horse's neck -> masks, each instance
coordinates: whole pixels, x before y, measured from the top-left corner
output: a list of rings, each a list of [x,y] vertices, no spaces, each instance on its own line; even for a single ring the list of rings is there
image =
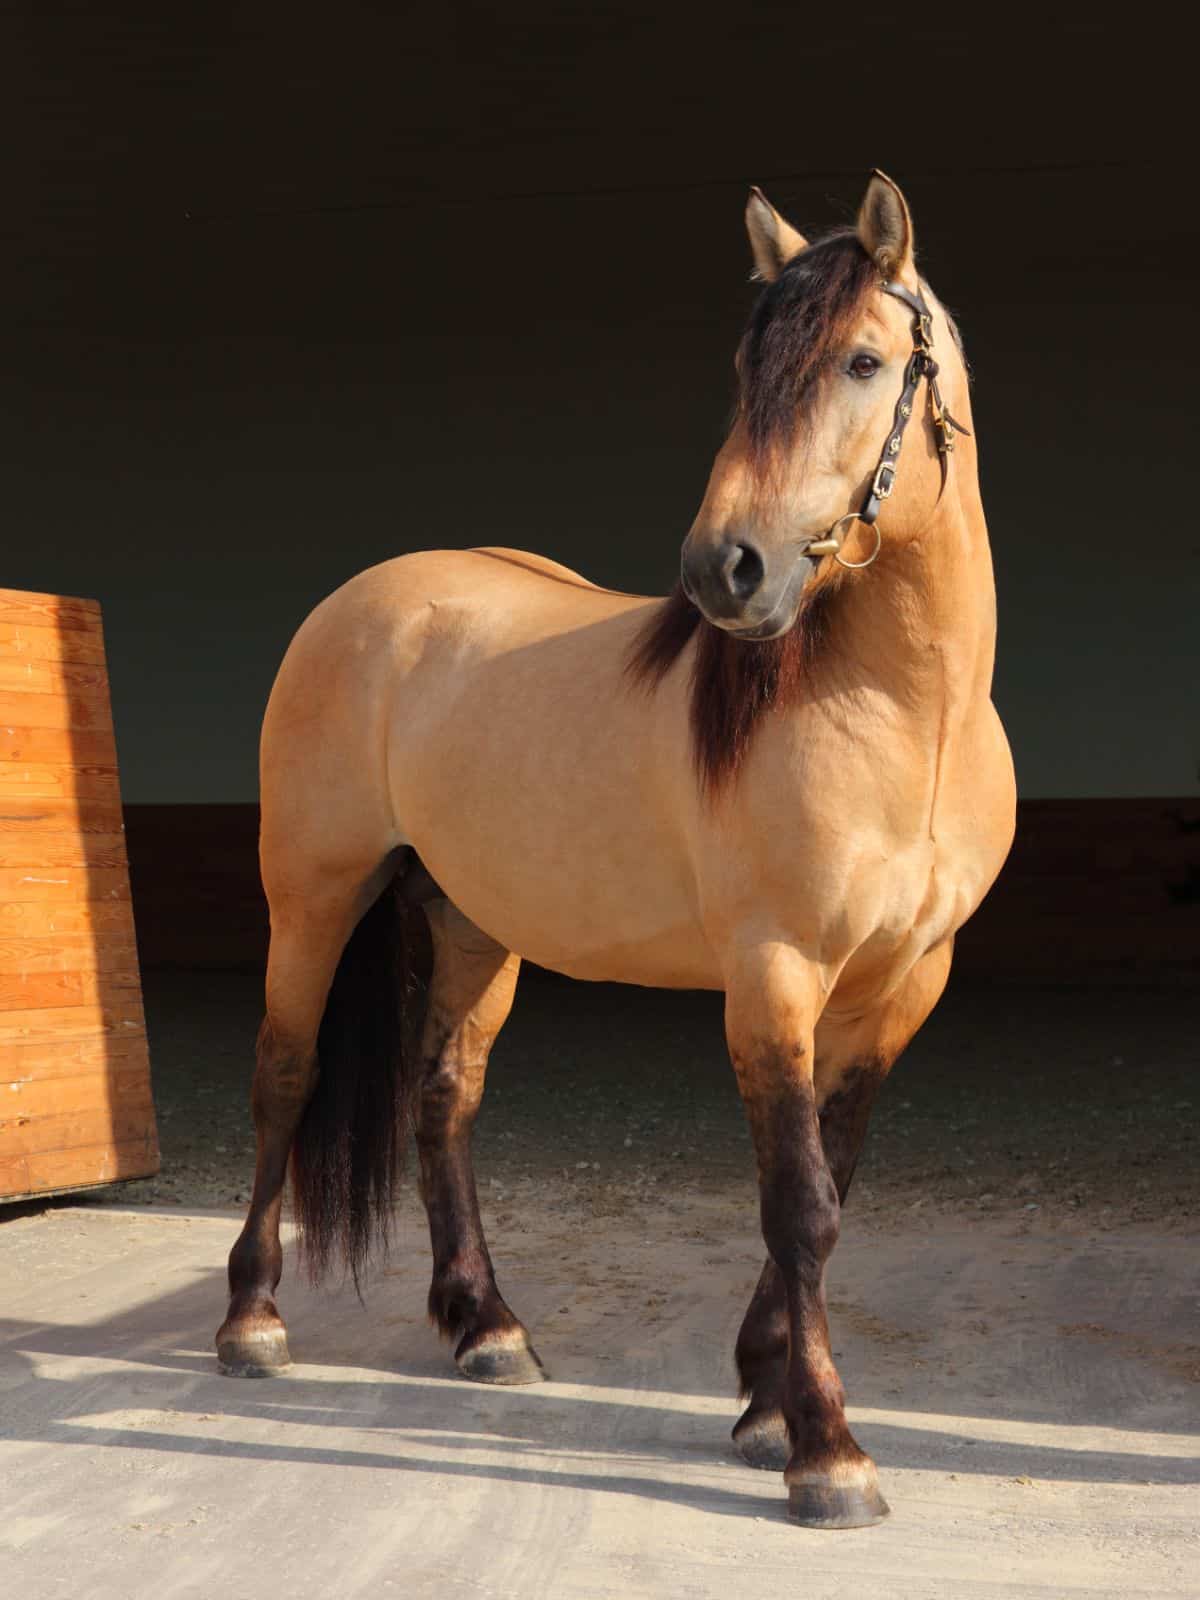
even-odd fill
[[[891,552],[876,567],[861,574],[847,594],[831,639],[831,670],[840,677],[861,685],[866,679],[890,698],[918,727],[926,723],[943,738],[954,721],[968,716],[990,697],[996,626],[994,579],[983,511],[973,484],[962,497],[947,495],[917,539]]]

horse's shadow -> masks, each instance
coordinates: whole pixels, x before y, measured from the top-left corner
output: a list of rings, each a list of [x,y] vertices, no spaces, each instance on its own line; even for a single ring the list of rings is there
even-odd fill
[[[644,1329],[631,1329],[627,1355],[613,1356],[600,1302],[592,1315],[582,1305],[549,1349],[558,1381],[519,1389],[481,1387],[456,1378],[448,1351],[416,1314],[398,1315],[385,1303],[360,1316],[353,1295],[308,1295],[292,1316],[297,1364],[288,1376],[260,1381],[224,1379],[205,1346],[224,1293],[223,1275],[215,1270],[128,1312],[89,1324],[39,1324],[0,1320],[0,1384],[5,1396],[3,1433],[9,1438],[244,1460],[343,1466],[583,1489],[688,1505],[732,1517],[776,1516],[783,1505],[777,1475],[754,1472],[737,1461],[727,1436],[737,1408],[727,1362],[738,1305],[733,1300],[725,1349],[698,1353],[686,1324],[673,1319],[649,1342]],[[1098,1483],[1200,1483],[1200,1462],[1181,1456],[1129,1453],[972,1436],[969,1428],[931,1427],[927,1417],[918,1424],[862,1420],[855,1432],[882,1468]],[[871,1367],[851,1353],[845,1364],[854,1402],[895,1414],[904,1402],[872,1381]],[[356,1443],[312,1442],[312,1429],[353,1430]],[[955,1406],[955,1380],[946,1376],[939,1392],[948,1412]],[[991,1414],[1018,1424],[1020,1406],[1001,1404]],[[112,1415],[127,1410],[150,1420],[133,1426]],[[377,1297],[394,1302],[395,1283]]]

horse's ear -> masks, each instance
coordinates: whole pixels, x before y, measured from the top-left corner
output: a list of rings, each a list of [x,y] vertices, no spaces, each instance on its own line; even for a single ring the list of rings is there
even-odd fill
[[[877,168],[872,175],[859,211],[856,224],[858,237],[864,248],[876,263],[884,279],[915,278],[915,265],[912,221],[908,206],[898,186]]]
[[[766,282],[773,282],[791,259],[808,247],[808,241],[773,208],[759,188],[752,187],[745,214],[746,225],[754,258],[757,277]]]

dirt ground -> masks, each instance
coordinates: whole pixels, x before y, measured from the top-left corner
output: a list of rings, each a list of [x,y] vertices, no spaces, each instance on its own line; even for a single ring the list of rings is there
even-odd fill
[[[784,1588],[813,1600],[1176,1600],[1200,1597],[1200,1334],[1197,1330],[1195,1027],[1185,995],[954,991],[898,1069],[880,1107],[830,1272],[831,1327],[855,1433],[876,1458],[893,1515],[878,1529],[822,1535],[789,1524],[779,1477],[747,1468],[732,1453],[734,1337],[761,1260],[750,1152],[722,1045],[718,999],[530,982],[495,1056],[478,1148],[483,1211],[505,1293],[530,1326],[551,1381],[522,1390],[463,1383],[423,1316],[429,1253],[414,1195],[401,1208],[392,1260],[369,1280],[363,1305],[346,1286],[312,1290],[297,1273],[290,1244],[281,1297],[296,1365],[285,1378],[241,1382],[217,1375],[210,1340],[224,1309],[224,1266],[253,1165],[246,1090],[260,994],[252,979],[151,979],[147,995],[165,1167],[158,1179],[41,1206],[0,1209],[0,1593],[36,1600],[83,1590],[90,1600],[404,1596],[552,1600],[756,1596]]]
[[[849,1207],[868,1222],[926,1210],[962,1217],[990,1214],[1108,1227],[1134,1221],[1183,1228],[1200,1213],[1200,1033],[1194,996],[1180,990],[1099,991],[960,987],[954,984],[895,1070],[876,1108]],[[720,996],[567,983],[535,974],[519,988],[514,1013],[495,1046],[476,1142],[480,1189],[498,1199],[531,1180],[545,1205],[579,1204],[600,1212],[653,1205],[656,1185],[709,1194],[728,1191],[731,1204],[753,1206],[753,1158],[724,1045]],[[254,1159],[248,1093],[261,1000],[261,981],[239,976],[150,974],[146,994],[163,1163],[159,1177],[108,1192],[123,1204],[237,1205],[247,1200]]]
[[[522,1180],[505,1226],[499,1202],[485,1204],[505,1289],[533,1331],[551,1381],[515,1390],[464,1383],[422,1314],[428,1256],[420,1217],[403,1213],[391,1267],[373,1281],[361,1306],[351,1291],[313,1292],[288,1262],[282,1294],[296,1365],[284,1378],[238,1381],[217,1375],[210,1338],[224,1307],[224,1258],[239,1221],[232,1211],[63,1206],[0,1224],[0,1594],[32,1600],[84,1593],[88,1600],[265,1600],[356,1600],[396,1594],[419,1600],[737,1600],[782,1592],[820,1600],[1180,1600],[1200,1594],[1200,1481],[1194,1250],[1188,1238],[1136,1223],[1103,1233],[1008,1217],[910,1216],[893,1225],[848,1220],[829,1281],[834,1341],[856,1435],[876,1458],[892,1514],[880,1527],[848,1533],[814,1533],[787,1522],[782,1480],[734,1457],[732,1343],[762,1255],[753,1216],[696,1189],[660,1184],[654,1207],[591,1223],[581,1209],[539,1206],[539,1186]]]

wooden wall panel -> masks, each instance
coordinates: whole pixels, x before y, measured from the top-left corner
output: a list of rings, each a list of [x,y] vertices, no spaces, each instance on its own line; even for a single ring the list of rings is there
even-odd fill
[[[13,1199],[148,1175],[158,1170],[158,1148],[99,605],[94,602],[0,590],[0,1199]]]

